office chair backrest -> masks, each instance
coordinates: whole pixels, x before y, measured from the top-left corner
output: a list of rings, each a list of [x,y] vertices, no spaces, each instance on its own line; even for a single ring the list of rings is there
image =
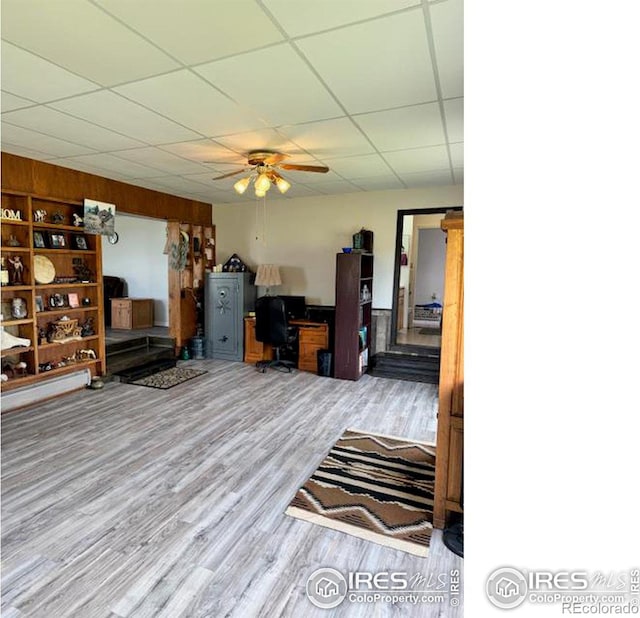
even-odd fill
[[[256,318],[256,340],[265,343],[269,343],[275,345],[282,345],[288,342],[288,323],[285,310],[285,303],[281,298],[273,296],[265,296],[257,299],[255,308]]]

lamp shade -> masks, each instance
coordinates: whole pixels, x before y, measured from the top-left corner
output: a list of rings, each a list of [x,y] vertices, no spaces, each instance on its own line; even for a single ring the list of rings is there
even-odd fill
[[[263,286],[267,287],[278,286],[282,284],[279,268],[277,265],[268,264],[258,265],[255,281],[255,286]]]

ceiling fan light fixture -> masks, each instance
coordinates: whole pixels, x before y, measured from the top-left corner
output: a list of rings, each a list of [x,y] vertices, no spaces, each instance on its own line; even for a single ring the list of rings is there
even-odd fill
[[[238,194],[242,195],[246,190],[250,182],[251,178],[252,177],[247,177],[237,181],[234,185],[234,189]]]
[[[255,195],[258,197],[265,197],[266,193],[267,192],[263,190],[259,190],[257,187],[255,190]]]
[[[291,186],[291,184],[286,180],[282,177],[280,176],[276,178],[275,183],[277,187],[281,194],[287,193],[285,192],[288,191]]]
[[[256,192],[259,191],[265,192],[268,191],[271,185],[271,182],[268,175],[263,172],[258,177],[255,182],[255,186]]]

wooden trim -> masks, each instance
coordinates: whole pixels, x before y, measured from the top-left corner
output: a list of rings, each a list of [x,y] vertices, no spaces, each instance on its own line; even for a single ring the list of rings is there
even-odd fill
[[[2,190],[17,195],[34,194],[40,199],[70,203],[82,204],[85,197],[116,204],[117,212],[140,215],[164,220],[175,219],[193,224],[212,225],[212,205],[205,203],[144,188],[80,171],[3,152],[1,156],[2,170]]]
[[[464,397],[463,339],[464,261],[464,226],[463,217],[458,213],[449,213],[441,223],[441,227],[447,235],[447,244],[445,264],[445,284],[443,309],[437,444],[435,496],[434,503],[434,526],[440,528],[446,525],[448,512],[461,512],[463,451],[463,419]]]

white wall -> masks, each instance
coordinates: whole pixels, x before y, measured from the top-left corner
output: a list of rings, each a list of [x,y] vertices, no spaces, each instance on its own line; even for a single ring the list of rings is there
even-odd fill
[[[374,271],[373,304],[375,308],[390,309],[392,305],[395,240],[397,211],[404,209],[455,206],[463,205],[463,188],[459,186],[439,186],[434,188],[347,194],[289,199],[266,198],[266,235],[262,234],[263,208],[262,201],[215,205],[213,219],[216,226],[217,262],[223,263],[235,252],[254,270],[259,263],[272,263],[281,266],[283,285],[276,289],[277,293],[306,295],[309,304],[333,305],[335,294],[335,255],[343,247],[352,245],[352,235],[363,227],[374,232]]]
[[[409,311],[411,303],[410,284],[410,279],[411,269],[414,267],[412,262],[411,249],[413,245],[413,227],[414,215],[405,215],[403,218],[403,239],[408,236],[408,243],[405,247],[405,251],[407,252],[408,262],[406,266],[400,266],[400,272],[399,287],[405,287],[404,295],[405,299],[402,319],[402,323],[406,329],[409,323]]]
[[[117,213],[115,228],[119,236],[118,244],[112,245],[104,238],[102,244],[103,274],[121,277],[126,280],[128,297],[154,298],[154,323],[159,326],[168,326],[168,256],[163,254],[166,238],[166,221]]]

